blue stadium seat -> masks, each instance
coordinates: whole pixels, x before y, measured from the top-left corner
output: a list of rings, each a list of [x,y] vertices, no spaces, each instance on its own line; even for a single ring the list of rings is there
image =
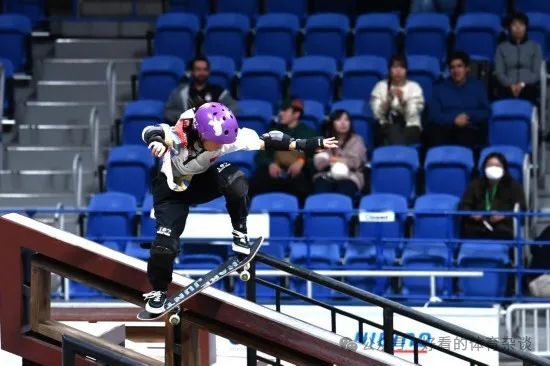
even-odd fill
[[[307,18],[305,29],[304,48],[304,54],[311,56],[328,56],[340,61],[346,56],[346,41],[350,26],[349,20],[345,15],[339,14],[326,13],[312,15]]]
[[[490,13],[494,14],[498,16],[502,16],[506,14],[507,10],[507,0],[465,0],[464,7],[465,13]]]
[[[250,178],[255,170],[255,158],[256,152],[252,151],[237,151],[229,154],[224,155],[220,157],[219,161],[224,162],[228,162],[239,167],[240,170],[244,173],[246,177]]]
[[[0,47],[0,58],[4,58],[10,60],[13,66],[15,72],[22,72],[27,64],[30,56],[28,53],[28,44],[32,29],[30,20],[27,16],[16,14],[0,14],[0,43],[3,47]]]
[[[300,25],[298,17],[292,14],[267,14],[260,17],[257,22],[254,46],[255,50],[255,55],[266,55],[279,57],[284,59],[289,66],[295,55],[296,49],[296,38],[299,31]]]
[[[361,55],[378,56],[384,58],[385,62],[389,61],[390,57],[396,53],[397,49],[397,36],[400,31],[399,17],[395,14],[389,13],[373,13],[362,15],[358,17],[355,28],[354,46],[355,50],[354,55]]]
[[[125,109],[122,124],[122,144],[142,144],[143,142],[141,136],[143,130],[146,126],[156,124],[162,123],[164,118],[164,103],[157,100],[140,100],[129,102]]]
[[[324,107],[323,104],[313,100],[304,100],[304,112],[300,121],[313,129],[319,131],[325,117]]]
[[[550,14],[550,3],[546,1],[534,0],[516,0],[514,3],[517,10],[525,13],[530,12],[536,12]]]
[[[352,122],[352,126],[355,132],[361,136],[369,149],[373,146],[373,131],[374,117],[370,109],[369,103],[364,100],[344,100],[333,103],[331,107],[331,112],[340,109],[346,110],[351,116]]]
[[[200,22],[198,17],[194,15],[185,13],[168,13],[159,16],[156,23],[155,38],[155,55],[169,55],[179,57],[186,63],[195,57],[196,43],[196,35],[200,28]]]
[[[217,198],[208,202],[203,203],[190,208],[191,211],[212,212],[216,213],[223,213],[227,212],[226,204],[226,200],[224,196],[221,196]]]
[[[543,54],[543,56],[546,60],[550,54],[550,13],[528,13],[529,23],[528,34],[530,39],[538,42],[541,47]]]
[[[206,17],[211,11],[210,6],[210,1],[183,0],[170,0],[169,7],[169,12],[182,12],[194,14],[202,18]]]
[[[286,193],[280,193],[276,192],[257,195],[251,200],[250,212],[255,213],[269,213],[269,229],[270,229],[268,245],[262,245],[261,251],[267,254],[280,258],[284,258],[290,245],[290,237],[294,237],[294,231],[295,221],[298,215],[299,207],[297,197]],[[262,266],[260,262],[257,266]]]
[[[236,68],[235,63],[231,58],[224,56],[209,56],[208,58],[210,65],[210,73],[209,82],[212,84],[218,85],[225,89],[231,89],[231,85],[233,81],[236,72]]]
[[[445,241],[445,239],[456,239],[457,233],[456,220],[450,215],[444,215],[440,213],[456,210],[460,199],[455,196],[444,194],[428,194],[417,198],[414,209],[415,213],[413,232],[413,240],[406,245],[403,252],[402,263],[405,270],[420,269],[442,269],[449,266],[452,255],[454,243]],[[403,294],[429,295],[429,278],[404,277],[403,282]],[[449,292],[451,280],[440,278],[435,281],[438,294]],[[426,239],[425,243],[422,239]]]
[[[462,270],[482,270],[484,268],[506,269],[510,264],[510,260],[508,252],[508,246],[500,244],[491,244],[480,241],[468,241],[462,243],[457,260],[458,267]],[[488,296],[493,297],[500,296],[504,296],[507,288],[507,273],[484,271],[483,277],[479,278],[476,277],[459,279],[459,285],[461,296]]]
[[[532,145],[532,132],[531,125],[533,118],[534,110],[533,106],[530,102],[522,100],[509,99],[494,102],[491,107],[492,111],[489,123],[489,145],[509,145],[518,147],[527,153],[531,153]]]
[[[296,16],[302,19],[307,15],[308,9],[308,0],[265,0],[265,14],[282,13],[291,14]]]
[[[259,134],[265,133],[273,117],[272,106],[270,103],[260,100],[240,100],[236,114],[239,122],[239,126],[249,128],[254,130]]]
[[[521,184],[523,184],[523,171],[524,167],[528,164],[528,159],[524,151],[519,148],[514,146],[500,145],[493,145],[495,146],[490,146],[483,149],[480,154],[478,165],[479,172],[482,174],[483,168],[483,163],[488,155],[494,152],[498,152],[504,155],[508,163],[509,172],[514,179]]]
[[[85,285],[73,280],[69,280],[69,293],[71,299],[83,299],[81,300],[90,299],[105,299],[111,297],[94,288]]]
[[[241,14],[222,13],[208,16],[204,36],[204,50],[207,56],[225,56],[230,57],[234,61],[236,65],[240,65],[242,59],[245,55],[247,50],[247,38],[250,28],[250,22],[248,18]]]
[[[334,80],[336,76],[337,68],[335,60],[329,57],[321,56],[306,56],[295,59],[292,68],[292,76],[290,88],[290,94],[299,98],[315,100],[326,106],[332,100],[334,92]]]
[[[142,248],[140,243],[138,242],[128,242],[125,249],[124,253],[129,256],[143,260],[147,260],[150,256],[150,249]]]
[[[356,0],[341,0],[337,1],[331,0],[313,0],[313,13],[339,13],[344,14],[350,17],[354,16],[356,9]]]
[[[421,56],[417,55],[408,57],[408,78],[417,82],[421,86],[424,98],[425,101],[429,101],[432,95],[433,83],[439,79],[441,73],[439,61],[433,57],[427,56]]]
[[[463,15],[458,18],[456,29],[456,39],[455,48],[467,52],[473,59],[486,60],[493,60],[499,35],[501,31],[501,21],[498,15],[487,13],[472,13]]]
[[[286,74],[286,67],[284,59],[272,56],[255,56],[244,60],[241,70],[241,75],[239,84],[240,94],[240,99],[251,99],[264,100],[275,106],[283,96],[284,79]]]
[[[139,75],[139,92],[138,99],[151,99],[165,102],[168,98],[173,89],[175,89],[181,80],[185,73],[186,67],[184,61],[174,56],[154,56],[143,59]]]
[[[424,166],[425,172],[425,187],[426,193],[443,193],[461,197],[468,186],[474,164],[472,151],[468,148],[460,146],[440,146],[429,149],[427,153]]]
[[[450,28],[449,18],[445,14],[429,13],[416,13],[409,16],[406,23],[405,48],[407,55],[423,55],[435,57],[439,61],[443,63],[447,54],[447,41]]]
[[[386,60],[377,56],[355,56],[345,60],[342,71],[342,99],[362,99],[368,101],[370,98],[371,92],[377,82],[385,78],[387,75],[388,68]]]
[[[145,145],[125,145],[116,147],[111,150],[107,163],[107,190],[111,192],[123,192],[133,195],[138,203],[142,202],[146,193],[149,189],[149,184],[151,176],[151,171],[155,163],[151,153]]]
[[[251,19],[253,19],[258,15],[259,11],[258,6],[259,0],[217,0],[217,9],[218,13],[234,13],[243,14]]]
[[[0,58],[0,63],[4,70],[5,83],[4,84],[5,92],[3,104],[4,112],[4,116],[13,115],[15,106],[14,103],[14,89],[9,87],[12,80],[13,82],[14,70],[13,65],[10,60],[4,58]]]
[[[153,197],[151,193],[146,193],[142,206],[142,213],[140,219],[140,236],[155,236],[156,230],[156,224],[155,219],[150,217],[151,210],[153,209]]]
[[[174,264],[174,269],[195,269],[210,270],[214,268],[223,262],[224,258],[222,256],[208,252],[209,248],[208,249],[209,245],[203,245],[204,252],[199,252],[185,253],[185,245],[181,250],[175,263]],[[224,288],[224,282],[225,281],[221,280],[211,286],[218,289]],[[201,276],[191,276],[191,278],[196,279]]]
[[[32,21],[33,27],[38,25],[41,22],[45,20],[45,0],[4,0],[3,3],[4,6],[3,11],[5,13],[13,13],[22,15],[26,16]]]
[[[98,193],[93,195],[88,206],[89,211],[87,220],[86,237],[91,238],[96,241],[116,241],[123,251],[126,245],[126,241],[122,240],[113,240],[108,237],[117,236],[133,236],[133,223],[136,213],[137,206],[135,197],[131,194],[119,192],[106,192],[104,193]]]
[[[371,162],[372,171],[371,174],[371,193],[391,193],[399,195],[410,201],[415,197],[416,183],[416,175],[419,165],[419,159],[417,150],[411,147],[403,146],[387,146],[381,147],[374,150]]]

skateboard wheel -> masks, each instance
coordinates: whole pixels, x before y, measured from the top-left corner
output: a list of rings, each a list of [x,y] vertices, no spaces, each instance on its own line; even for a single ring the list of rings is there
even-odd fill
[[[250,268],[250,263],[246,263],[244,266],[244,271],[248,271]]]
[[[178,314],[173,314],[169,317],[169,321],[171,325],[175,326],[179,324],[180,322],[180,318]]]
[[[241,280],[246,282],[247,281],[250,279],[250,274],[247,270],[243,270],[240,274],[240,278]]]

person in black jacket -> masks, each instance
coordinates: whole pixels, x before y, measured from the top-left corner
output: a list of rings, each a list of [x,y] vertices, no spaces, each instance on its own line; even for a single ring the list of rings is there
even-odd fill
[[[522,211],[526,209],[526,204],[522,186],[511,177],[508,170],[508,163],[503,155],[495,152],[488,155],[483,164],[483,172],[482,177],[473,180],[468,187],[460,202],[460,210],[469,211],[513,211],[517,204]],[[514,235],[513,217],[495,214],[487,215],[472,215],[464,218],[462,236],[466,238],[487,239],[513,239]]]

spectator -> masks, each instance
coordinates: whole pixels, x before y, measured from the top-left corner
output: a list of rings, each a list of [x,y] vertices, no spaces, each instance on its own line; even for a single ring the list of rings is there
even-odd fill
[[[510,38],[508,40],[501,43],[497,48],[495,56],[495,75],[498,82],[498,96],[501,98],[518,98],[528,100],[536,104],[539,92],[540,70],[542,59],[542,54],[540,45],[532,40],[528,40],[527,29],[529,24],[527,16],[522,13],[515,13],[509,18],[508,25]]]
[[[501,153],[490,153],[483,163],[483,176],[471,182],[460,202],[460,209],[468,211],[514,211],[517,203],[522,211],[527,209],[522,186],[509,175],[507,160]],[[512,217],[494,214],[490,215],[472,215],[463,219],[463,237],[479,239],[513,239],[514,234]]]
[[[318,193],[333,192],[345,194],[354,199],[358,191],[362,191],[364,184],[364,178],[363,169],[366,162],[366,148],[362,137],[355,133],[351,125],[351,118],[348,112],[344,110],[336,110],[330,116],[328,121],[325,135],[337,138],[339,147],[336,149],[324,151],[315,154],[313,162],[314,167],[317,172],[314,176],[314,192]]]
[[[456,9],[457,5],[457,0],[412,0],[410,12],[412,13],[425,12],[435,12],[444,13],[449,15],[453,15]]]
[[[407,80],[407,61],[405,57],[401,55],[395,55],[390,60],[389,65],[388,80],[379,81],[375,86],[372,92],[370,101],[371,107],[375,117],[379,123],[376,134],[377,145],[391,144],[407,145],[419,143],[421,134],[421,116],[424,106],[424,100],[422,90],[419,84],[413,81]]]
[[[433,96],[429,110],[431,123],[426,129],[426,141],[429,146],[446,145],[460,145],[472,147],[483,144],[486,138],[486,128],[490,110],[487,91],[482,81],[469,77],[470,67],[470,58],[466,53],[458,51],[449,56],[448,65],[451,77],[438,83],[434,86]]]
[[[178,120],[181,113],[193,107],[192,101],[197,99],[206,102],[221,102],[235,112],[236,108],[236,104],[229,91],[224,89],[218,85],[208,83],[208,79],[210,74],[210,65],[207,58],[200,56],[192,60],[190,64],[191,74],[191,83],[183,82],[175,89],[171,93],[165,107],[165,120],[169,123],[173,124]]]
[[[311,192],[311,165],[311,161],[312,155],[305,155],[304,153],[296,151],[260,151],[256,158],[256,172],[250,182],[250,190],[252,195],[263,193],[276,191],[294,194],[303,203],[306,197]],[[307,138],[317,136],[316,131],[299,122],[304,110],[304,104],[302,100],[298,99],[284,102],[279,112],[278,119],[278,123],[271,125],[267,131],[278,130],[294,138]]]

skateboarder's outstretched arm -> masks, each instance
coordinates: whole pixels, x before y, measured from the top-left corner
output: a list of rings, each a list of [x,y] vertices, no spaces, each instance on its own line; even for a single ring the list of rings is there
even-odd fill
[[[312,151],[325,148],[334,148],[338,147],[338,141],[333,137],[327,138],[317,137],[305,139],[295,139],[290,136],[283,133],[283,132],[274,130],[266,133],[260,136],[261,141],[260,146],[260,150],[280,150],[285,151],[289,150],[291,151],[295,150],[302,151]]]

